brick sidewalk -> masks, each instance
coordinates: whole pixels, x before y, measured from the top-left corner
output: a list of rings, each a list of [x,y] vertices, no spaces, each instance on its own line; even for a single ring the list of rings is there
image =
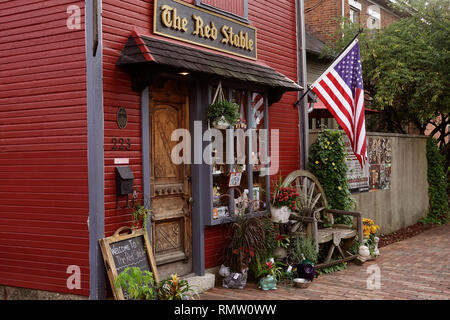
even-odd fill
[[[387,246],[380,249],[381,255],[376,261],[367,262],[362,267],[349,262],[347,269],[333,274],[318,276],[307,289],[287,288],[282,287],[268,292],[258,289],[256,283],[248,283],[244,290],[236,290],[226,289],[219,286],[200,295],[200,300],[307,300],[334,299],[339,300],[354,299],[402,300],[419,299],[441,299],[450,300],[450,225],[433,228],[414,237]],[[367,290],[368,267],[376,264],[380,268],[381,276],[381,290]]]

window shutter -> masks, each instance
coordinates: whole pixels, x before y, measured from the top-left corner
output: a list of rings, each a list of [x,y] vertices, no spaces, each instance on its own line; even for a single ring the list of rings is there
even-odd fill
[[[245,6],[244,2],[247,2],[244,0],[202,0],[202,3],[205,4],[212,6],[219,9],[236,15],[242,17],[244,17],[244,13],[245,11],[244,6]]]

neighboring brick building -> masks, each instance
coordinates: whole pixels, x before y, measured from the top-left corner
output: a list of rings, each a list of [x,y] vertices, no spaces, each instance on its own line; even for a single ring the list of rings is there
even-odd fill
[[[338,35],[335,34],[339,29],[339,22],[342,16],[349,19],[353,22],[358,23],[364,28],[373,29],[377,29],[385,27],[399,18],[399,14],[387,5],[392,1],[386,0],[326,0],[305,0],[305,23],[317,38],[324,42],[331,40]]]

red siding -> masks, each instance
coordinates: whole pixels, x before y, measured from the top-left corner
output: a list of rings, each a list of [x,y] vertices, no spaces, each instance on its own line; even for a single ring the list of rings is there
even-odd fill
[[[87,226],[88,208],[86,88],[84,14],[84,1],[69,1],[13,0],[0,2],[0,62],[0,156],[0,175],[2,180],[0,187],[0,284],[5,285],[85,295],[89,295],[89,238]],[[67,277],[66,270],[69,265],[81,266],[81,290],[69,290],[66,285]],[[68,5],[79,5],[82,15],[80,30],[69,30],[66,25]]]
[[[244,0],[202,0],[202,3],[207,4],[222,10],[235,14],[239,16],[243,16],[244,14]]]
[[[140,94],[132,91],[129,76],[114,66],[124,45],[134,26],[144,34],[152,33],[153,1],[125,1],[103,0],[104,74],[105,145],[105,231],[108,236],[121,226],[131,221],[131,215],[129,210],[115,208],[114,158],[130,158],[130,163],[136,178],[136,182],[141,192],[142,186],[140,103]],[[249,20],[258,30],[258,59],[264,62],[292,79],[297,80],[295,1],[283,2],[274,0],[264,1],[249,0]],[[280,129],[280,165],[282,174],[286,175],[290,172],[299,168],[298,113],[292,107],[297,98],[297,93],[286,93],[280,102],[270,107],[270,128]],[[211,267],[217,265],[220,257],[216,254],[224,245],[223,236],[221,232],[223,226],[205,229],[205,253],[206,267]],[[133,146],[132,151],[111,151],[111,138],[119,136],[132,139]],[[118,106],[126,107],[130,115],[130,122],[125,130],[118,130],[114,121]],[[222,8],[231,12],[232,1],[225,1],[231,6]],[[192,4],[193,0],[185,0]]]
[[[120,227],[131,223],[132,218],[130,209],[116,209],[116,191],[114,158],[129,158],[131,168],[135,177],[135,184],[139,192],[142,192],[141,119],[141,99],[140,94],[131,90],[131,84],[128,75],[116,67],[115,64],[134,26],[150,34],[152,23],[153,1],[140,1],[130,0],[126,1],[106,0],[103,4],[103,45],[104,107],[105,171],[105,232],[107,237]],[[112,138],[131,138],[132,147],[131,151],[112,151]],[[123,130],[119,129],[116,122],[117,107],[125,107],[128,114],[128,126]]]

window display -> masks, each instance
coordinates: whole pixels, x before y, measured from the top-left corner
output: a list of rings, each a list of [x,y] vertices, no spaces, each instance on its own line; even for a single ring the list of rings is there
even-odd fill
[[[216,148],[212,148],[212,163],[211,167],[212,183],[212,218],[211,225],[229,221],[236,214],[240,213],[247,214],[266,211],[268,184],[269,180],[266,176],[266,167],[261,161],[261,157],[267,155],[266,146],[260,147],[260,139],[267,139],[266,131],[258,131],[266,128],[264,99],[262,94],[248,92],[227,88],[222,88],[224,94],[230,101],[239,105],[240,118],[236,124],[225,129],[219,129],[223,137],[223,146]],[[214,97],[217,87],[213,87],[210,96]]]

